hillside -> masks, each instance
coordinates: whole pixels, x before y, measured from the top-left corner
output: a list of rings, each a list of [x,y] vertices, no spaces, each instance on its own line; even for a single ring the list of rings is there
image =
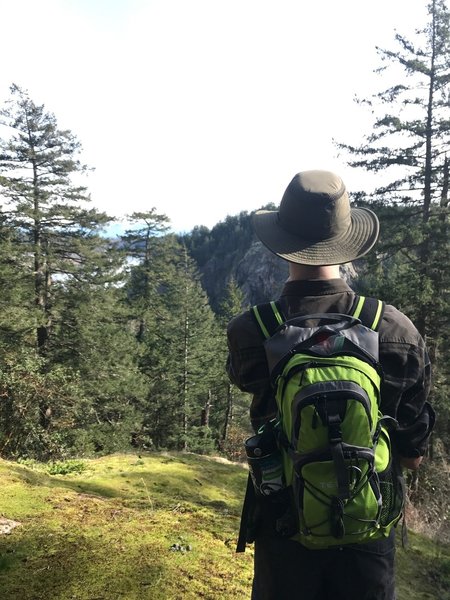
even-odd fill
[[[253,304],[270,300],[278,295],[288,274],[287,262],[281,260],[262,245],[256,238],[249,213],[243,211],[237,215],[228,217],[223,221],[218,223],[210,230],[205,227],[198,227],[182,238],[199,270],[203,286],[207,293],[212,308],[217,311],[223,298],[227,283],[233,277],[243,293],[247,304]]]
[[[217,312],[220,308],[228,282],[233,278],[243,293],[246,306],[269,301],[278,297],[288,276],[288,263],[269,251],[257,238],[253,230],[250,214],[244,211],[237,215],[228,217],[223,221],[218,223],[210,230],[205,227],[198,227],[182,238],[198,269],[204,289],[207,293],[211,307]],[[353,281],[363,261],[356,261],[354,265],[346,265],[342,267],[341,274],[348,281]],[[274,209],[272,204],[264,208]]]
[[[0,535],[0,585],[2,600],[192,600],[200,598],[215,600],[249,598],[252,573],[252,548],[237,556],[234,552],[246,472],[242,465],[225,462],[209,457],[174,453],[144,455],[116,455],[90,460],[44,465],[0,461],[1,492],[0,503],[2,516],[19,524],[6,535]],[[399,548],[399,600],[448,600],[450,596],[450,548],[411,533],[408,549]]]

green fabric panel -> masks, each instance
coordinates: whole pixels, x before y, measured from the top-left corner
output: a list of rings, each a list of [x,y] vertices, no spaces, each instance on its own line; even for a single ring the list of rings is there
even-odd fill
[[[366,420],[364,407],[359,401],[349,402],[342,428],[345,441],[355,445],[368,446],[372,445],[371,437],[378,419],[378,402],[379,394],[378,389],[380,378],[377,372],[369,365],[354,357],[343,356],[333,359],[334,365],[329,367],[330,359],[314,359],[316,363],[325,365],[306,369],[295,374],[285,382],[284,378],[288,373],[290,367],[311,362],[311,357],[296,355],[291,361],[278,383],[278,387],[276,396],[279,410],[282,416],[281,420],[287,437],[291,442],[293,435],[293,428],[295,415],[292,414],[293,401],[301,385],[302,390],[310,384],[319,382],[345,379],[356,383],[368,393],[371,406],[371,414],[373,426],[372,433],[368,428],[363,430],[354,424],[360,421],[360,415],[364,417],[362,421]],[[296,449],[302,453],[325,446],[327,442],[327,430],[317,418],[317,429],[312,429],[314,406],[305,406],[302,411],[301,429],[295,437],[300,438]]]
[[[383,428],[377,445],[375,451],[375,469],[378,473],[382,473],[384,471],[388,468],[390,462],[391,448],[389,436],[385,429]]]
[[[346,416],[341,426],[342,436],[344,442],[351,445],[372,447],[372,436],[365,410],[361,403],[350,399],[347,404]],[[315,412],[314,406],[306,405],[301,412],[301,422],[300,431],[297,433],[298,441],[296,449],[302,454],[307,453],[319,448],[325,448],[328,444],[328,427],[324,426],[320,418],[316,417],[316,421],[317,425],[315,429],[310,425],[313,421]]]
[[[294,479],[294,468],[292,460],[284,449],[282,449],[283,468],[284,470],[286,485],[288,486],[292,484]]]
[[[312,357],[301,353],[294,355],[284,369],[279,381],[286,377],[290,369],[295,366],[308,363],[312,361],[317,364],[327,366],[328,363],[333,363],[337,367],[352,368],[363,372],[372,382],[376,390],[379,389],[381,380],[379,375],[375,369],[369,364],[364,361],[352,356],[322,357]],[[315,369],[307,369],[303,372],[305,377],[304,381],[307,381],[306,377],[310,377],[308,372]],[[315,377],[315,381],[320,380]],[[331,379],[336,379],[336,377],[332,377]]]
[[[342,541],[334,537],[331,532],[330,518],[330,509],[331,499],[337,492],[337,487],[335,483],[334,466],[332,461],[309,463],[303,468],[302,473],[306,482],[303,498],[303,511],[301,518],[303,529],[310,533],[310,537],[320,537],[320,545],[325,541],[332,545],[342,543]],[[367,531],[371,524],[368,520],[374,524],[378,519],[380,509],[376,495],[370,485],[364,485],[356,495],[345,502],[343,521],[346,536],[372,536]],[[362,477],[366,474],[368,467],[367,462],[362,468]],[[320,497],[321,501],[317,502],[316,497]],[[310,483],[313,489],[308,489]]]
[[[354,400],[347,401],[347,409],[345,417],[341,427],[344,442],[354,445],[370,447],[372,446],[373,432],[370,428],[365,409],[361,403]],[[372,408],[376,403],[376,396],[368,399],[370,399]],[[376,425],[376,417],[372,422]],[[372,412],[372,419],[373,417],[373,410]]]
[[[297,434],[298,439],[297,450],[301,453],[308,453],[316,449],[323,448],[328,446],[328,428],[323,425],[320,419],[316,417],[317,427],[313,430],[312,425],[315,413],[315,408],[311,405],[306,405],[301,412],[301,425],[300,430]]]

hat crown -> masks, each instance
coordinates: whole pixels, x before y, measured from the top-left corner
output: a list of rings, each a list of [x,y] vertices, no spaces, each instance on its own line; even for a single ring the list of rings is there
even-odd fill
[[[267,248],[282,258],[294,263],[319,266],[324,265],[344,264],[365,255],[375,244],[379,234],[379,222],[377,216],[367,207],[350,207],[350,201],[344,185],[340,177],[328,171],[301,171],[291,181],[285,191],[278,211],[262,209],[254,213],[252,218],[256,234]]]
[[[328,171],[315,170],[313,171],[305,171],[294,176],[286,189],[281,201],[278,213],[278,219],[281,227],[292,234],[300,236],[305,240],[318,241],[329,239],[338,236],[347,230],[351,223],[351,213],[349,200],[344,183],[340,177]]]

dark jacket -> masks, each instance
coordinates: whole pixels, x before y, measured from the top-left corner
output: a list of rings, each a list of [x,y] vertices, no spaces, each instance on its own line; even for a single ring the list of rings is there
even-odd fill
[[[434,425],[434,412],[427,400],[430,388],[431,367],[424,341],[415,327],[407,317],[393,306],[386,305],[379,331],[379,343],[380,361],[384,374],[381,395],[381,412],[397,419],[400,425],[391,438],[400,456],[413,458],[424,455],[429,437]],[[271,386],[263,344],[263,337],[250,311],[246,311],[230,321],[227,332],[229,349],[227,368],[231,381],[242,390],[253,395],[250,410],[250,418],[255,431],[265,422],[276,415],[274,392]],[[332,280],[292,281],[286,283],[279,300],[286,319],[296,315],[328,312],[349,314],[355,298],[355,293],[341,278]]]

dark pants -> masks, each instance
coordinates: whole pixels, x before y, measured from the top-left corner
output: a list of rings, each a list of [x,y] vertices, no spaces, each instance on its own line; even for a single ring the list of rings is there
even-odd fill
[[[254,577],[251,600],[395,600],[394,560],[395,552],[394,530],[389,538],[365,544],[325,550],[309,550],[296,542],[278,537],[260,536],[255,542]]]

